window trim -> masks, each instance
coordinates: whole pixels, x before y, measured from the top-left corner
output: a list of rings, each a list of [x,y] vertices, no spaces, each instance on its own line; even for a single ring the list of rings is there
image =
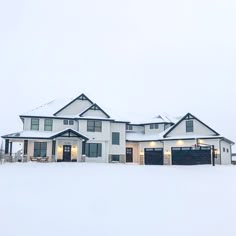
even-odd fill
[[[112,132],[112,145],[120,145],[120,132]]]
[[[127,124],[126,127],[127,132],[128,131],[132,131],[133,129],[133,125]]]
[[[116,154],[112,154],[111,157],[111,162],[120,162],[120,155]],[[114,158],[117,158],[117,160],[112,159]]]
[[[53,119],[44,119],[44,131],[52,131],[53,129]],[[49,121],[52,123],[50,124],[46,124],[46,122],[47,122]],[[50,127],[50,129],[46,129],[46,127]]]
[[[39,126],[40,120],[39,118],[31,118],[31,130],[35,130],[38,131],[39,130]],[[37,124],[33,124],[34,122],[32,121],[37,121]],[[36,129],[32,127],[35,127],[33,126],[38,127]]]
[[[102,157],[102,143],[86,143],[85,146],[85,153],[86,157],[91,158],[97,158]],[[95,146],[96,144],[96,155],[95,155],[90,154],[94,152],[91,150],[92,146]]]
[[[102,132],[102,121],[98,120],[88,120],[87,123],[87,132]]]
[[[33,156],[36,157],[46,157],[47,155],[47,142],[34,142],[34,151]],[[36,153],[36,148],[35,149],[36,144],[39,145],[39,149],[38,147],[37,150],[38,150],[40,154],[38,155],[34,154]],[[44,145],[45,145],[45,148],[41,147]],[[42,153],[45,153],[45,155],[42,155]]]
[[[149,128],[152,129],[159,129],[159,124],[157,123],[152,123],[154,124],[150,124]]]
[[[190,133],[194,132],[194,124],[193,120],[186,120],[185,124],[186,128],[186,133]],[[192,125],[189,125],[190,124]]]

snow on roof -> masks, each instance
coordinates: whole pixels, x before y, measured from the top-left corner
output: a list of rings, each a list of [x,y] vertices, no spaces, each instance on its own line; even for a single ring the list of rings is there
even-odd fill
[[[40,139],[40,138],[44,139],[48,139],[54,136],[64,132],[68,130],[70,130],[74,131],[74,132],[83,136],[86,137],[86,136],[75,130],[70,128],[68,129],[68,128],[63,130],[55,132],[49,131],[31,131],[33,130],[27,131],[22,131],[15,133],[7,135],[4,135],[8,138],[15,138],[13,139],[22,138],[36,138]]]
[[[104,111],[108,113],[111,117],[112,118],[96,117],[87,117],[89,116],[83,117],[86,119],[99,119],[114,120],[122,122],[130,122],[133,124],[144,124],[161,123],[165,122],[166,123],[176,123],[181,117],[174,117],[164,113],[156,116],[154,116],[150,120],[150,114],[146,114],[144,110],[144,112],[137,112],[131,111],[123,112],[125,111],[119,112],[118,112],[114,109],[105,108]],[[54,114],[75,99],[69,98],[67,99],[57,99],[36,108],[27,112],[23,113],[21,116],[31,116],[54,117]],[[63,116],[63,118],[78,118],[82,119],[84,118],[78,116],[82,113],[75,115],[68,116],[70,115]]]
[[[147,134],[139,132],[130,132],[126,134],[126,140],[129,141],[147,141],[164,140],[176,140],[193,139],[211,139],[215,137],[216,138],[225,138],[221,136],[211,136],[193,135],[186,135],[170,137],[164,138],[164,136],[172,127],[172,126],[162,132],[154,134]]]
[[[63,107],[65,106],[73,100],[74,99],[69,98],[67,99],[57,99],[45,104],[27,112],[22,114],[22,116],[44,116],[49,117],[54,116],[53,114],[55,113]]]

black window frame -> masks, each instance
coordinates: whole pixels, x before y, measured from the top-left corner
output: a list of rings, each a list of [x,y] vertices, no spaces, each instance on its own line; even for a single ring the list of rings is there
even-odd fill
[[[70,126],[74,125],[74,120],[69,120],[69,125],[72,125]]]
[[[34,142],[34,157],[46,157],[47,155],[47,142]]]
[[[120,145],[120,132],[112,132],[112,145]]]
[[[31,118],[31,130],[33,130],[38,131],[39,129],[39,125],[40,119],[38,118]],[[38,128],[33,128],[33,127],[37,127]],[[35,122],[36,121],[38,122]]]
[[[150,129],[159,129],[159,124],[153,123],[155,124],[150,124]]]
[[[85,155],[89,158],[95,158],[102,157],[102,144],[100,143],[86,143],[85,146]]]
[[[98,120],[88,120],[87,123],[87,132],[102,132],[102,121]]]
[[[44,122],[44,131],[52,131],[53,129],[53,119],[45,119]],[[50,121],[50,122],[52,123],[48,124],[46,123]],[[47,127],[50,127],[50,129],[45,128]]]
[[[186,120],[186,124],[185,122],[186,127],[186,131],[187,133],[191,133],[194,132],[194,124],[193,120]]]
[[[112,155],[111,156],[111,161],[114,162],[120,162],[120,155],[114,154]]]
[[[132,131],[133,129],[133,125],[127,124],[126,127],[127,132],[128,131]]]

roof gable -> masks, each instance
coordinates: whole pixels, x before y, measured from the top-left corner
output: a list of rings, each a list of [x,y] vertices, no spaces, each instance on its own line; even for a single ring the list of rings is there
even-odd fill
[[[96,104],[93,104],[79,115],[81,117],[88,116],[101,117],[110,118],[110,116],[101,108]]]
[[[179,127],[183,125],[184,121],[191,120],[195,120],[195,122],[200,128],[200,126],[205,128],[204,132],[206,132],[213,136],[218,136],[219,134],[214,130],[204,123],[196,117],[190,113],[188,113],[174,125],[167,131],[163,137],[166,138],[172,134],[173,136],[174,131],[178,129],[178,128],[180,129],[182,129],[178,131],[186,134],[186,130],[185,130],[184,131],[182,126],[181,128]],[[195,135],[197,131],[195,129],[193,133],[189,133],[189,135]],[[185,126],[184,124],[184,130],[185,128]]]
[[[82,94],[77,97],[73,100],[67,104],[55,113],[53,114],[54,116],[61,115],[75,115],[80,113],[81,112],[86,108],[87,108],[93,104],[93,103],[86,95],[82,93]]]
[[[66,129],[66,130],[59,132],[56,134],[50,137],[51,138],[64,137],[66,138],[71,137],[73,138],[74,137],[80,138],[86,140],[88,140],[88,138],[76,131],[72,129]]]

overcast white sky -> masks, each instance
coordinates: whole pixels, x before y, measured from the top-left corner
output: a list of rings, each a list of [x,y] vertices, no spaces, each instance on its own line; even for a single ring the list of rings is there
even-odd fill
[[[96,102],[103,107],[110,107],[118,112],[129,111],[148,114],[152,117],[161,112],[178,115],[190,112],[228,138],[236,141],[235,123],[236,117],[236,99],[235,95],[236,87],[236,2],[232,0],[118,0],[85,0],[42,0],[38,1],[26,0],[0,0],[0,79],[1,83],[0,102],[1,110],[0,135],[22,130],[19,114],[59,97],[74,97],[83,92]]]

